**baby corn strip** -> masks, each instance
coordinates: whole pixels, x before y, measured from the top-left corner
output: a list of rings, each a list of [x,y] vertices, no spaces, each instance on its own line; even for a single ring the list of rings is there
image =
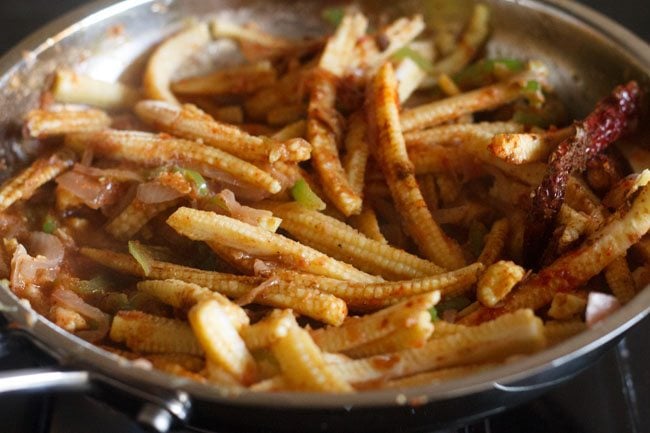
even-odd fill
[[[265,120],[269,112],[274,108],[285,105],[293,105],[302,102],[302,87],[312,69],[307,67],[292,69],[284,75],[278,82],[271,86],[261,89],[253,95],[247,98],[244,105],[247,115],[256,120]]]
[[[415,323],[409,324],[405,327],[398,329],[387,335],[354,348],[346,351],[347,355],[353,358],[361,358],[386,353],[390,353],[406,349],[418,347],[422,347],[433,332],[434,327],[431,321],[431,314],[427,311],[422,311],[414,317]]]
[[[492,138],[495,134],[523,132],[524,128],[522,125],[512,122],[478,122],[480,123],[458,124],[452,124],[434,127],[429,129],[405,132],[404,137],[408,148],[412,147],[441,145],[448,146],[459,146],[465,141],[474,139],[480,137]]]
[[[580,247],[562,256],[521,285],[504,300],[504,305],[497,309],[490,310],[482,308],[463,319],[463,323],[472,324],[488,320],[501,314],[521,308],[528,308],[537,309],[551,302],[555,293],[560,292],[569,292],[577,288],[599,273],[615,259],[625,253],[629,247],[638,241],[650,228],[650,187],[645,186],[628,212],[614,219],[595,233]]]
[[[438,290],[444,297],[451,297],[465,292],[474,285],[484,267],[479,263],[475,263],[457,270],[433,276],[403,281],[372,283],[353,283],[307,274],[301,274],[291,271],[274,270],[274,275],[287,283],[289,287],[293,285],[316,288],[344,300],[349,308],[362,311],[378,309],[401,301],[407,297]]]
[[[419,319],[419,313],[424,312],[428,314],[428,310],[440,300],[440,292],[433,291],[406,299],[398,304],[371,314],[360,317],[350,317],[339,327],[327,327],[312,331],[311,335],[315,343],[323,350],[327,352],[336,352],[345,351],[386,336],[397,330],[414,325]]]
[[[457,45],[449,55],[434,64],[432,74],[455,74],[464,68],[473,59],[488,36],[489,30],[489,8],[483,4],[476,4],[466,29],[460,38]]]
[[[242,107],[238,105],[231,105],[229,106],[225,106],[218,108],[214,111],[214,119],[219,122],[226,123],[235,124],[239,124],[243,123],[244,119],[244,113]]]
[[[143,203],[135,197],[132,202],[118,215],[107,225],[105,226],[105,230],[118,240],[128,240],[133,238],[149,221],[162,212],[178,204],[179,200],[171,200],[166,202],[156,203]]]
[[[404,131],[411,131],[436,125],[459,117],[465,114],[493,109],[511,102],[521,97],[521,89],[530,81],[544,82],[548,72],[542,64],[534,62],[530,62],[526,71],[517,74],[501,82],[455,96],[432,102],[403,112],[401,116],[401,124]]]
[[[166,101],[172,103],[179,103],[170,90],[170,82],[173,75],[180,65],[184,63],[191,54],[201,47],[207,44],[211,39],[207,24],[195,24],[190,27],[181,31],[165,40],[157,47],[149,58],[145,71],[143,80],[144,92],[147,98]]]
[[[185,105],[181,107],[161,101],[142,101],[135,105],[134,110],[141,119],[168,133],[190,140],[199,140],[207,145],[221,150],[246,160],[267,160],[272,163],[279,160],[290,161],[302,161],[310,158],[311,148],[308,142],[300,138],[287,140],[283,142],[268,138],[250,135],[236,127],[218,122],[199,109],[191,105]]]
[[[645,236],[647,237],[642,238],[638,243],[634,245],[634,251],[645,261],[650,263],[650,236]]]
[[[621,206],[640,188],[650,183],[650,169],[644,169],[640,172],[631,174],[618,182],[606,195],[603,199],[603,204],[609,208],[615,209]]]
[[[271,136],[274,140],[282,141],[291,139],[296,138],[303,138],[306,133],[306,120],[299,120],[286,126]]]
[[[166,304],[182,310],[188,310],[199,302],[210,299],[214,300],[219,303],[233,325],[238,330],[249,324],[249,319],[244,310],[239,306],[229,300],[221,294],[195,284],[173,279],[165,280],[151,280],[138,282],[137,289],[154,297]]]
[[[200,356],[203,355],[203,350],[196,339],[189,325],[183,321],[155,316],[138,311],[120,311],[114,316],[109,336],[113,342],[123,343],[131,350],[141,353],[180,353]]]
[[[475,201],[471,201],[460,205],[448,208],[437,209],[431,213],[438,224],[445,224],[468,227],[473,221],[480,220],[482,216],[491,212],[491,208]]]
[[[235,40],[248,42],[268,48],[284,50],[295,48],[296,42],[278,36],[272,35],[258,28],[251,26],[244,26],[234,23],[229,20],[215,19],[210,23],[210,29],[214,38],[230,38]]]
[[[496,262],[499,257],[503,255],[506,241],[508,237],[509,229],[509,223],[506,217],[495,222],[487,235],[486,234],[484,247],[477,261],[487,266],[489,266]]]
[[[280,366],[286,380],[293,387],[303,390],[337,392],[352,392],[350,385],[338,375],[334,373],[333,366],[326,364],[322,352],[314,342],[307,331],[301,328],[294,322],[286,336],[274,342],[272,346],[272,351]]]
[[[383,244],[388,244],[388,242],[381,232],[375,211],[370,206],[366,205],[363,208],[360,214],[352,216],[350,220],[353,226],[360,232],[367,237]]]
[[[122,254],[113,251],[82,247],[80,250],[81,254],[105,266],[120,272],[144,278],[149,278],[159,280],[174,279],[196,284],[232,298],[240,297],[247,293],[262,282],[263,278],[227,274],[203,270],[155,260],[151,260],[151,269],[148,275],[145,275],[143,268],[130,254]]]
[[[587,214],[594,222],[596,226],[602,224],[605,220],[609,213],[601,203],[598,197],[581,178],[575,176],[571,176],[568,181],[565,193],[565,203],[573,209]]]
[[[152,366],[156,369],[172,375],[178,376],[204,383],[206,382],[205,377],[195,372],[185,369],[183,366],[171,361],[167,361],[166,359],[162,358],[153,358],[151,355],[143,358],[150,362]]]
[[[471,328],[466,326],[454,323],[447,322],[443,320],[437,320],[434,324],[434,329],[432,334],[430,338],[432,339],[444,337],[451,335],[460,333],[465,332],[471,332]]]
[[[40,158],[36,160],[19,174],[3,184],[0,188],[0,212],[4,211],[17,201],[29,199],[39,187],[50,181],[73,165],[73,161],[62,154],[55,154],[48,158]]]
[[[572,128],[566,128],[557,131],[541,133],[500,133],[494,136],[488,147],[491,152],[497,157],[513,164],[520,164],[529,162],[546,161],[548,157],[557,145],[571,134]]]
[[[234,275],[202,270],[153,260],[149,275],[145,276],[141,265],[130,255],[84,247],[79,251],[85,256],[115,270],[140,277],[161,280],[174,279],[196,284],[222,294],[231,298],[240,298],[246,296],[258,286],[264,282],[264,278]],[[342,323],[347,314],[347,308],[345,302],[330,294],[311,288],[294,287],[285,285],[271,285],[255,298],[255,303],[281,308],[291,308],[298,313],[310,317],[328,324],[336,325]]]
[[[214,242],[233,248],[239,249],[259,258],[271,258],[306,272],[350,281],[365,282],[377,282],[379,278],[362,272],[345,263],[337,261],[317,251],[282,236],[239,221],[235,219],[213,213],[181,207],[171,215],[167,221],[169,225],[181,234],[195,240]]]
[[[364,35],[368,20],[361,13],[353,13],[345,16],[333,36],[329,38],[319,61],[319,70],[313,75],[310,91],[310,100],[308,110],[307,134],[308,140],[313,146],[312,157],[314,167],[320,178],[325,194],[343,214],[347,216],[360,213],[362,205],[362,200],[359,194],[353,190],[342,166],[338,150],[338,142],[340,138],[340,133],[338,125],[340,121],[335,107],[336,97],[336,82],[350,64],[356,41]]]
[[[279,126],[286,125],[299,120],[306,116],[306,108],[304,104],[297,104],[293,105],[281,106],[273,109],[267,113],[267,123],[270,125]]]
[[[443,92],[448,96],[455,96],[462,93],[460,89],[449,75],[445,73],[441,73],[438,77],[437,81],[438,85]],[[469,119],[469,123],[473,122]],[[460,123],[466,123],[465,121]]]
[[[420,85],[427,76],[427,72],[417,65],[414,61],[407,57],[400,62],[395,69],[395,73],[398,83],[398,93],[400,104],[406,101]]]
[[[402,378],[388,381],[382,384],[381,388],[408,388],[423,385],[427,385],[447,380],[458,378],[463,378],[475,373],[493,368],[498,364],[490,363],[484,363],[482,364],[470,365],[443,369],[435,371],[416,374],[411,376],[407,376]]]
[[[78,104],[85,104],[108,110],[116,110],[130,108],[140,97],[139,91],[133,88],[120,83],[114,83],[96,80],[88,76],[77,73],[69,69],[57,69],[54,79],[51,91],[56,101],[61,103]]]
[[[405,350],[386,355],[379,355],[332,366],[333,370],[343,379],[355,384],[381,379],[389,379],[411,375],[425,371],[501,360],[515,354],[524,354],[536,351],[544,347],[545,343],[544,328],[541,320],[530,310],[520,310],[473,328],[471,332],[430,340],[424,347]]]
[[[370,112],[374,113],[369,121],[376,136],[373,137],[377,146],[380,166],[390,188],[391,194],[411,236],[425,255],[435,263],[446,268],[456,269],[465,265],[460,246],[453,240],[447,237],[433,219],[419,189],[415,178],[413,165],[408,158],[399,120],[396,93],[396,82],[391,63],[386,63],[379,71],[372,84],[370,100]]]
[[[197,373],[201,371],[205,366],[205,360],[202,358],[197,356],[180,353],[168,353],[166,354],[151,354],[146,356],[146,359],[155,364],[159,363],[175,364],[190,372]]]
[[[291,386],[285,376],[281,375],[277,375],[272,377],[268,379],[263,380],[252,385],[248,387],[248,390],[255,392],[274,392],[287,391],[292,390]]]
[[[573,336],[586,330],[587,328],[586,323],[581,320],[573,320],[571,321],[549,321],[544,324],[544,333],[547,341],[547,345],[551,346],[561,342]]]
[[[391,246],[368,238],[347,224],[317,211],[310,210],[296,203],[287,203],[279,205],[259,205],[269,209],[278,217],[282,219],[281,227],[302,243],[308,245],[333,257],[351,264],[356,267],[371,274],[378,274],[390,279],[401,279],[421,277],[440,273],[442,269],[430,262]]]
[[[478,173],[480,169],[470,156],[458,147],[454,147],[438,145],[428,145],[424,146],[416,145],[407,147],[408,155],[414,166],[416,176],[432,173],[462,173],[470,172],[474,169],[473,173]]]
[[[354,57],[354,49],[357,42],[365,33],[368,23],[367,18],[362,14],[358,12],[352,12],[345,15],[334,33],[328,40],[319,61],[319,67],[340,78],[352,62]]]
[[[200,144],[195,142],[142,132],[130,131],[104,130],[99,132],[70,134],[66,136],[65,145],[80,153],[87,148],[91,148],[98,155],[126,160],[147,165],[156,165],[173,161],[186,162],[199,165],[203,164],[225,172],[246,183],[273,193],[279,192],[281,187],[278,181],[265,172],[253,165],[218,149]]]
[[[639,288],[644,288],[650,285],[650,264],[646,264],[638,267],[632,272],[632,276],[636,287]]]
[[[208,363],[212,362],[232,375],[240,382],[244,384],[254,383],[257,372],[255,361],[237,331],[224,307],[217,301],[212,299],[208,299],[200,302],[191,309],[188,314],[188,319],[199,343],[204,350]]]
[[[259,89],[273,84],[277,78],[277,74],[270,61],[266,60],[255,63],[236,66],[228,68],[224,68],[208,75],[186,78],[172,83],[171,88],[173,92],[183,95],[210,95],[233,94],[244,94],[251,93]]]
[[[366,128],[365,117],[360,111],[351,116],[348,127],[348,132],[345,138],[345,143],[346,153],[343,160],[343,167],[347,175],[350,186],[357,195],[362,196],[364,184],[367,161],[368,161],[369,151],[366,133]]]
[[[523,131],[523,126],[509,122],[496,122],[492,123],[449,125],[437,127],[421,131],[415,131],[404,135],[410,152],[415,151],[413,157],[417,159],[421,155],[425,154],[429,149],[441,144],[455,144],[465,153],[498,168],[505,173],[529,185],[537,185],[542,179],[546,169],[545,164],[538,162],[516,165],[508,163],[496,157],[488,150],[488,146],[495,133],[507,131]],[[464,159],[460,158],[461,164]]]
[[[635,283],[628,265],[625,254],[624,255],[614,260],[605,270],[604,275],[610,289],[622,305],[630,301],[636,293]]]
[[[314,319],[329,325],[338,326],[345,320],[348,310],[346,303],[341,299],[331,294],[312,288],[305,288],[282,284],[276,286],[272,285],[264,289],[260,294],[256,296],[254,302],[259,304],[272,306],[278,308],[288,308],[292,309],[297,313]]]
[[[291,310],[286,309],[282,310],[274,310],[266,317],[253,325],[242,328],[240,334],[246,344],[247,348],[251,351],[269,347],[277,340],[286,336],[291,327],[295,325],[295,319]]]
[[[415,39],[425,28],[425,24],[421,15],[415,15],[409,18],[403,17],[396,20],[384,28],[379,30],[377,37],[382,38],[388,41],[388,45],[380,48],[376,42],[369,47],[365,47],[361,44],[357,48],[357,52],[355,56],[360,62],[365,63],[366,72],[371,75],[397,51],[405,46]],[[360,53],[358,50],[366,49],[367,53]],[[368,38],[373,42],[375,40]]]
[[[499,261],[488,267],[480,278],[477,285],[477,298],[481,304],[490,307],[495,307],[512,289],[516,284],[524,278],[526,271],[521,267],[510,261]]]
[[[205,376],[209,382],[209,383],[224,387],[243,389],[242,383],[234,376],[226,370],[226,369],[215,363],[207,360],[206,364],[206,368],[202,372],[203,376]]]
[[[362,206],[362,198],[352,189],[342,165],[338,150],[338,142],[340,138],[340,127],[336,127],[340,122],[335,108],[336,90],[336,77],[323,70],[315,74],[310,91],[310,101],[308,110],[307,131],[307,139],[312,145],[312,162],[321,182],[325,194],[340,211],[347,216],[359,213]]]
[[[579,239],[582,235],[588,231],[592,231],[590,225],[593,224],[590,218],[582,213],[575,210],[565,204],[563,204],[558,215],[558,224],[565,227],[564,228],[558,241],[557,250],[558,252],[562,252],[575,241]]]
[[[578,315],[582,315],[585,311],[587,304],[587,300],[583,297],[567,293],[556,293],[551,303],[551,306],[548,311],[548,316],[555,319],[562,320],[570,319]]]
[[[111,119],[105,112],[95,109],[65,109],[49,110],[36,109],[29,112],[24,120],[25,128],[30,137],[37,138],[44,138],[76,132],[83,132],[101,130],[109,127],[111,123]]]

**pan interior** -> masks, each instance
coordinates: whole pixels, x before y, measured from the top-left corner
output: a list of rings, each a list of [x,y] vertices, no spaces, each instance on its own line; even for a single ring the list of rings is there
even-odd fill
[[[109,5],[93,4],[54,23],[27,40],[0,61],[0,92],[2,103],[0,114],[0,155],[11,169],[19,168],[31,158],[29,143],[22,143],[19,137],[21,119],[27,110],[37,105],[40,94],[54,69],[65,65],[101,80],[117,80],[137,84],[147,55],[156,43],[182,26],[191,17],[205,18],[216,16],[242,23],[252,21],[269,31],[295,37],[320,35],[331,30],[320,18],[320,11],[331,2],[299,1],[178,0],[174,1],[129,0]],[[530,1],[486,0],[492,11],[492,36],[486,48],[488,56],[543,60],[549,66],[553,83],[571,111],[574,119],[583,116],[598,99],[609,92],[617,84],[636,78],[646,89],[650,88],[650,55],[646,46],[635,41],[631,47],[644,47],[646,51],[634,52],[615,44],[608,37],[576,18],[573,9],[565,10],[548,3]],[[194,393],[210,399],[234,398],[244,404],[338,407],[345,405],[386,405],[395,403],[395,391],[369,392],[351,396],[305,395],[301,396],[223,395],[220,391],[178,379],[171,382],[159,373],[134,371],[103,352],[60,330],[45,320],[28,315],[24,307],[18,306],[16,313],[6,313],[15,321],[30,325],[31,332],[56,350],[61,357],[83,362],[95,368],[123,378],[186,388]],[[650,304],[650,293],[646,290],[624,309],[607,320],[605,324],[571,340],[567,343],[514,364],[464,379],[413,390],[412,395],[426,394],[432,399],[452,397],[489,388],[495,383],[520,379],[566,361],[566,356],[573,356],[602,344],[640,319]],[[365,0],[361,6],[374,18],[420,13],[431,23],[466,19],[473,2],[469,0],[396,1],[389,6],[378,0]],[[240,61],[232,42],[215,41],[191,63],[194,69]],[[6,289],[0,289],[0,301],[18,303]],[[648,137],[650,122],[646,113],[640,133]],[[0,178],[8,176],[10,171],[6,169]]]

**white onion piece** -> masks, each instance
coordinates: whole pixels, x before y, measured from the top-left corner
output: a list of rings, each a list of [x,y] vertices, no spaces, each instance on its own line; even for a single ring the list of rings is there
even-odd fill
[[[268,218],[273,217],[273,213],[266,210],[257,209],[242,205],[237,201],[233,192],[227,189],[225,189],[216,195],[222,199],[231,217],[246,223],[257,226],[262,218]]]
[[[90,342],[95,342],[100,340],[107,335],[109,328],[109,315],[103,312],[97,308],[88,304],[80,297],[72,291],[64,289],[58,289],[51,294],[52,300],[64,307],[70,310],[77,312],[85,318],[89,319],[95,323],[97,328],[92,330],[78,331],[76,335]]]
[[[10,278],[13,290],[22,290],[28,285],[40,285],[44,283],[54,281],[57,277],[59,268],[64,256],[64,249],[59,239],[55,236],[44,233],[36,232],[30,234],[29,239],[30,250],[33,252],[34,256],[30,255],[21,243],[17,246],[11,261],[11,273]]]
[[[280,282],[279,278],[274,276],[266,280],[261,284],[250,290],[250,291],[234,301],[238,306],[244,306],[254,302],[256,298],[268,288],[276,285]]]
[[[56,267],[60,265],[64,257],[64,248],[59,238],[51,234],[40,232],[30,232],[28,240],[28,248],[32,256],[36,257],[43,256],[46,260],[42,262],[51,267]]]
[[[78,164],[75,164],[73,171],[97,178],[103,177],[110,178],[117,181],[128,181],[141,182],[145,180],[139,173],[127,169],[113,168],[109,168],[105,169]]]
[[[56,181],[58,185],[81,199],[89,207],[93,209],[98,209],[106,205],[115,203],[119,198],[119,194],[116,194],[116,190],[112,182],[102,182],[94,177],[73,170],[65,173],[57,177]]]
[[[163,185],[155,181],[144,183],[139,185],[137,190],[136,199],[144,203],[152,204],[170,201],[184,196],[185,194],[169,186]]]
[[[596,323],[604,319],[620,308],[621,306],[618,300],[613,296],[604,293],[596,292],[590,292],[588,296],[586,311],[586,322],[588,326],[592,326]]]
[[[248,201],[260,201],[270,196],[271,194],[264,190],[245,183],[238,180],[231,175],[222,171],[212,168],[214,167],[201,166],[199,167],[188,167],[197,171],[207,178],[213,181],[215,188],[210,188],[214,190],[229,189],[239,198]]]

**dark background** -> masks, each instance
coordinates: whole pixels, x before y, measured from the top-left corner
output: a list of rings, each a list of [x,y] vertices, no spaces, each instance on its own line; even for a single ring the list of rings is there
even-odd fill
[[[78,6],[88,2],[84,0],[0,0],[0,53],[5,51],[30,33],[49,21]],[[650,42],[650,0],[581,0],[586,4],[619,22],[624,23],[630,28],[636,29],[637,34]]]

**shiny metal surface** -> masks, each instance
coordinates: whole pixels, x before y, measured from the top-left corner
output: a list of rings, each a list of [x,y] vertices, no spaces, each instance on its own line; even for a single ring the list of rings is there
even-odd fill
[[[0,303],[17,307],[15,312],[6,312],[7,317],[27,330],[64,364],[100,372],[124,383],[185,390],[197,401],[216,407],[227,407],[235,417],[239,410],[254,406],[270,414],[280,409],[337,410],[368,410],[369,417],[375,407],[391,407],[398,411],[401,402],[417,402],[429,408],[428,420],[443,422],[508,406],[540,392],[585,367],[621,334],[647,314],[650,304],[650,290],[643,291],[627,306],[593,328],[557,346],[509,365],[453,381],[396,391],[370,391],[352,395],[233,393],[141,368],[68,334],[26,308],[7,289],[0,289]],[[318,11],[324,6],[318,2],[206,0],[128,0],[117,3],[102,1],[87,6],[49,25],[26,40],[0,60],[0,134],[8,143],[25,110],[35,104],[48,75],[55,67],[68,65],[101,79],[134,81],[142,69],[142,60],[152,45],[178,27],[186,17],[220,15],[241,22],[253,19],[263,27],[295,35],[320,34],[323,30]],[[639,80],[646,89],[650,87],[650,47],[630,33],[583,6],[568,1],[488,0],[493,12],[494,34],[487,49],[490,54],[542,59],[551,66],[553,81],[572,108],[574,117],[579,117],[616,84],[633,78]],[[206,50],[208,63],[236,61],[232,45],[217,41]],[[436,1],[404,0],[390,6],[394,13],[425,12]],[[16,164],[28,156],[5,146],[4,150]],[[380,1],[364,1],[371,10],[377,10]],[[646,115],[641,134],[648,134],[650,122]]]
[[[0,394],[4,393],[20,391],[45,392],[53,390],[58,391],[83,391],[88,390],[90,386],[89,373],[85,371],[53,371],[46,369],[29,369],[0,374]]]

